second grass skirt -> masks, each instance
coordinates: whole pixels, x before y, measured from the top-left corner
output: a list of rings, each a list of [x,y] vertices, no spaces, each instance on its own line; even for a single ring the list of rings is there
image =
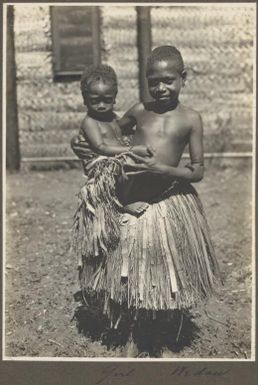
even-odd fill
[[[123,304],[132,309],[161,310],[187,309],[208,297],[214,292],[220,282],[218,266],[210,238],[209,229],[200,200],[194,188],[190,185],[177,183],[165,197],[150,205],[145,212],[138,218],[129,214],[120,214],[120,237],[116,248],[102,256],[91,258],[83,257],[80,278],[83,292],[92,291],[106,294],[106,311],[109,312],[107,303],[111,301],[118,304]]]

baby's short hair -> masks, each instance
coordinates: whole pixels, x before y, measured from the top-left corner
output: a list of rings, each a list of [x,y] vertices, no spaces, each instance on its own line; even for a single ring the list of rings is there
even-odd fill
[[[112,91],[116,94],[118,89],[117,86],[117,78],[116,74],[114,70],[111,66],[102,64],[98,64],[100,65],[94,65],[87,67],[84,71],[82,75],[80,84],[82,95],[84,99],[84,101],[88,91],[88,86],[93,82],[101,81],[105,83],[110,83],[112,87]]]
[[[154,49],[149,56],[147,62],[146,72],[147,76],[154,62],[161,61],[173,60],[175,63],[177,69],[180,74],[184,71],[184,62],[182,56],[180,52],[176,47],[167,45],[163,45],[165,46],[160,46]]]

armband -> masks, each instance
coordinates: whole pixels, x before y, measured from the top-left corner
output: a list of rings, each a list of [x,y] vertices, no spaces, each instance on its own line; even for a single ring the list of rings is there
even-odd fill
[[[189,163],[186,165],[184,166],[189,169],[193,172],[194,170],[194,165],[199,164],[197,165],[204,166],[203,162],[192,162],[194,163]]]

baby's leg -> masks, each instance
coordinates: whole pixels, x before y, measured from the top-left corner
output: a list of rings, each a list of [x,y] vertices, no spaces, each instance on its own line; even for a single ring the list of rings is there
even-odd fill
[[[139,216],[143,214],[147,209],[149,206],[149,204],[145,202],[140,201],[138,202],[131,203],[125,206],[124,207],[124,211],[132,215]]]
[[[130,177],[126,180],[120,180],[118,183],[119,198],[121,203],[123,204],[123,211],[132,215],[139,216],[143,214],[147,209],[150,205],[146,202],[136,200],[134,203],[134,195],[133,197],[134,189],[134,177]]]

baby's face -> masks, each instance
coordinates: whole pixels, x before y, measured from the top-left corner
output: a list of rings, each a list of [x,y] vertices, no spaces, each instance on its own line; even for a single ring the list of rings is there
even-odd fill
[[[113,110],[113,106],[115,102],[115,100],[116,94],[115,94],[111,83],[104,83],[104,82],[100,80],[101,81],[92,82],[88,87],[88,91],[86,99],[86,104],[89,110],[96,112],[100,114],[104,114]]]
[[[158,103],[164,105],[172,103],[177,101],[181,88],[184,83],[184,80],[182,76],[179,72],[175,64],[172,60],[165,60],[163,61],[157,61],[153,63],[148,72],[147,79],[148,77],[148,86],[150,94]]]

